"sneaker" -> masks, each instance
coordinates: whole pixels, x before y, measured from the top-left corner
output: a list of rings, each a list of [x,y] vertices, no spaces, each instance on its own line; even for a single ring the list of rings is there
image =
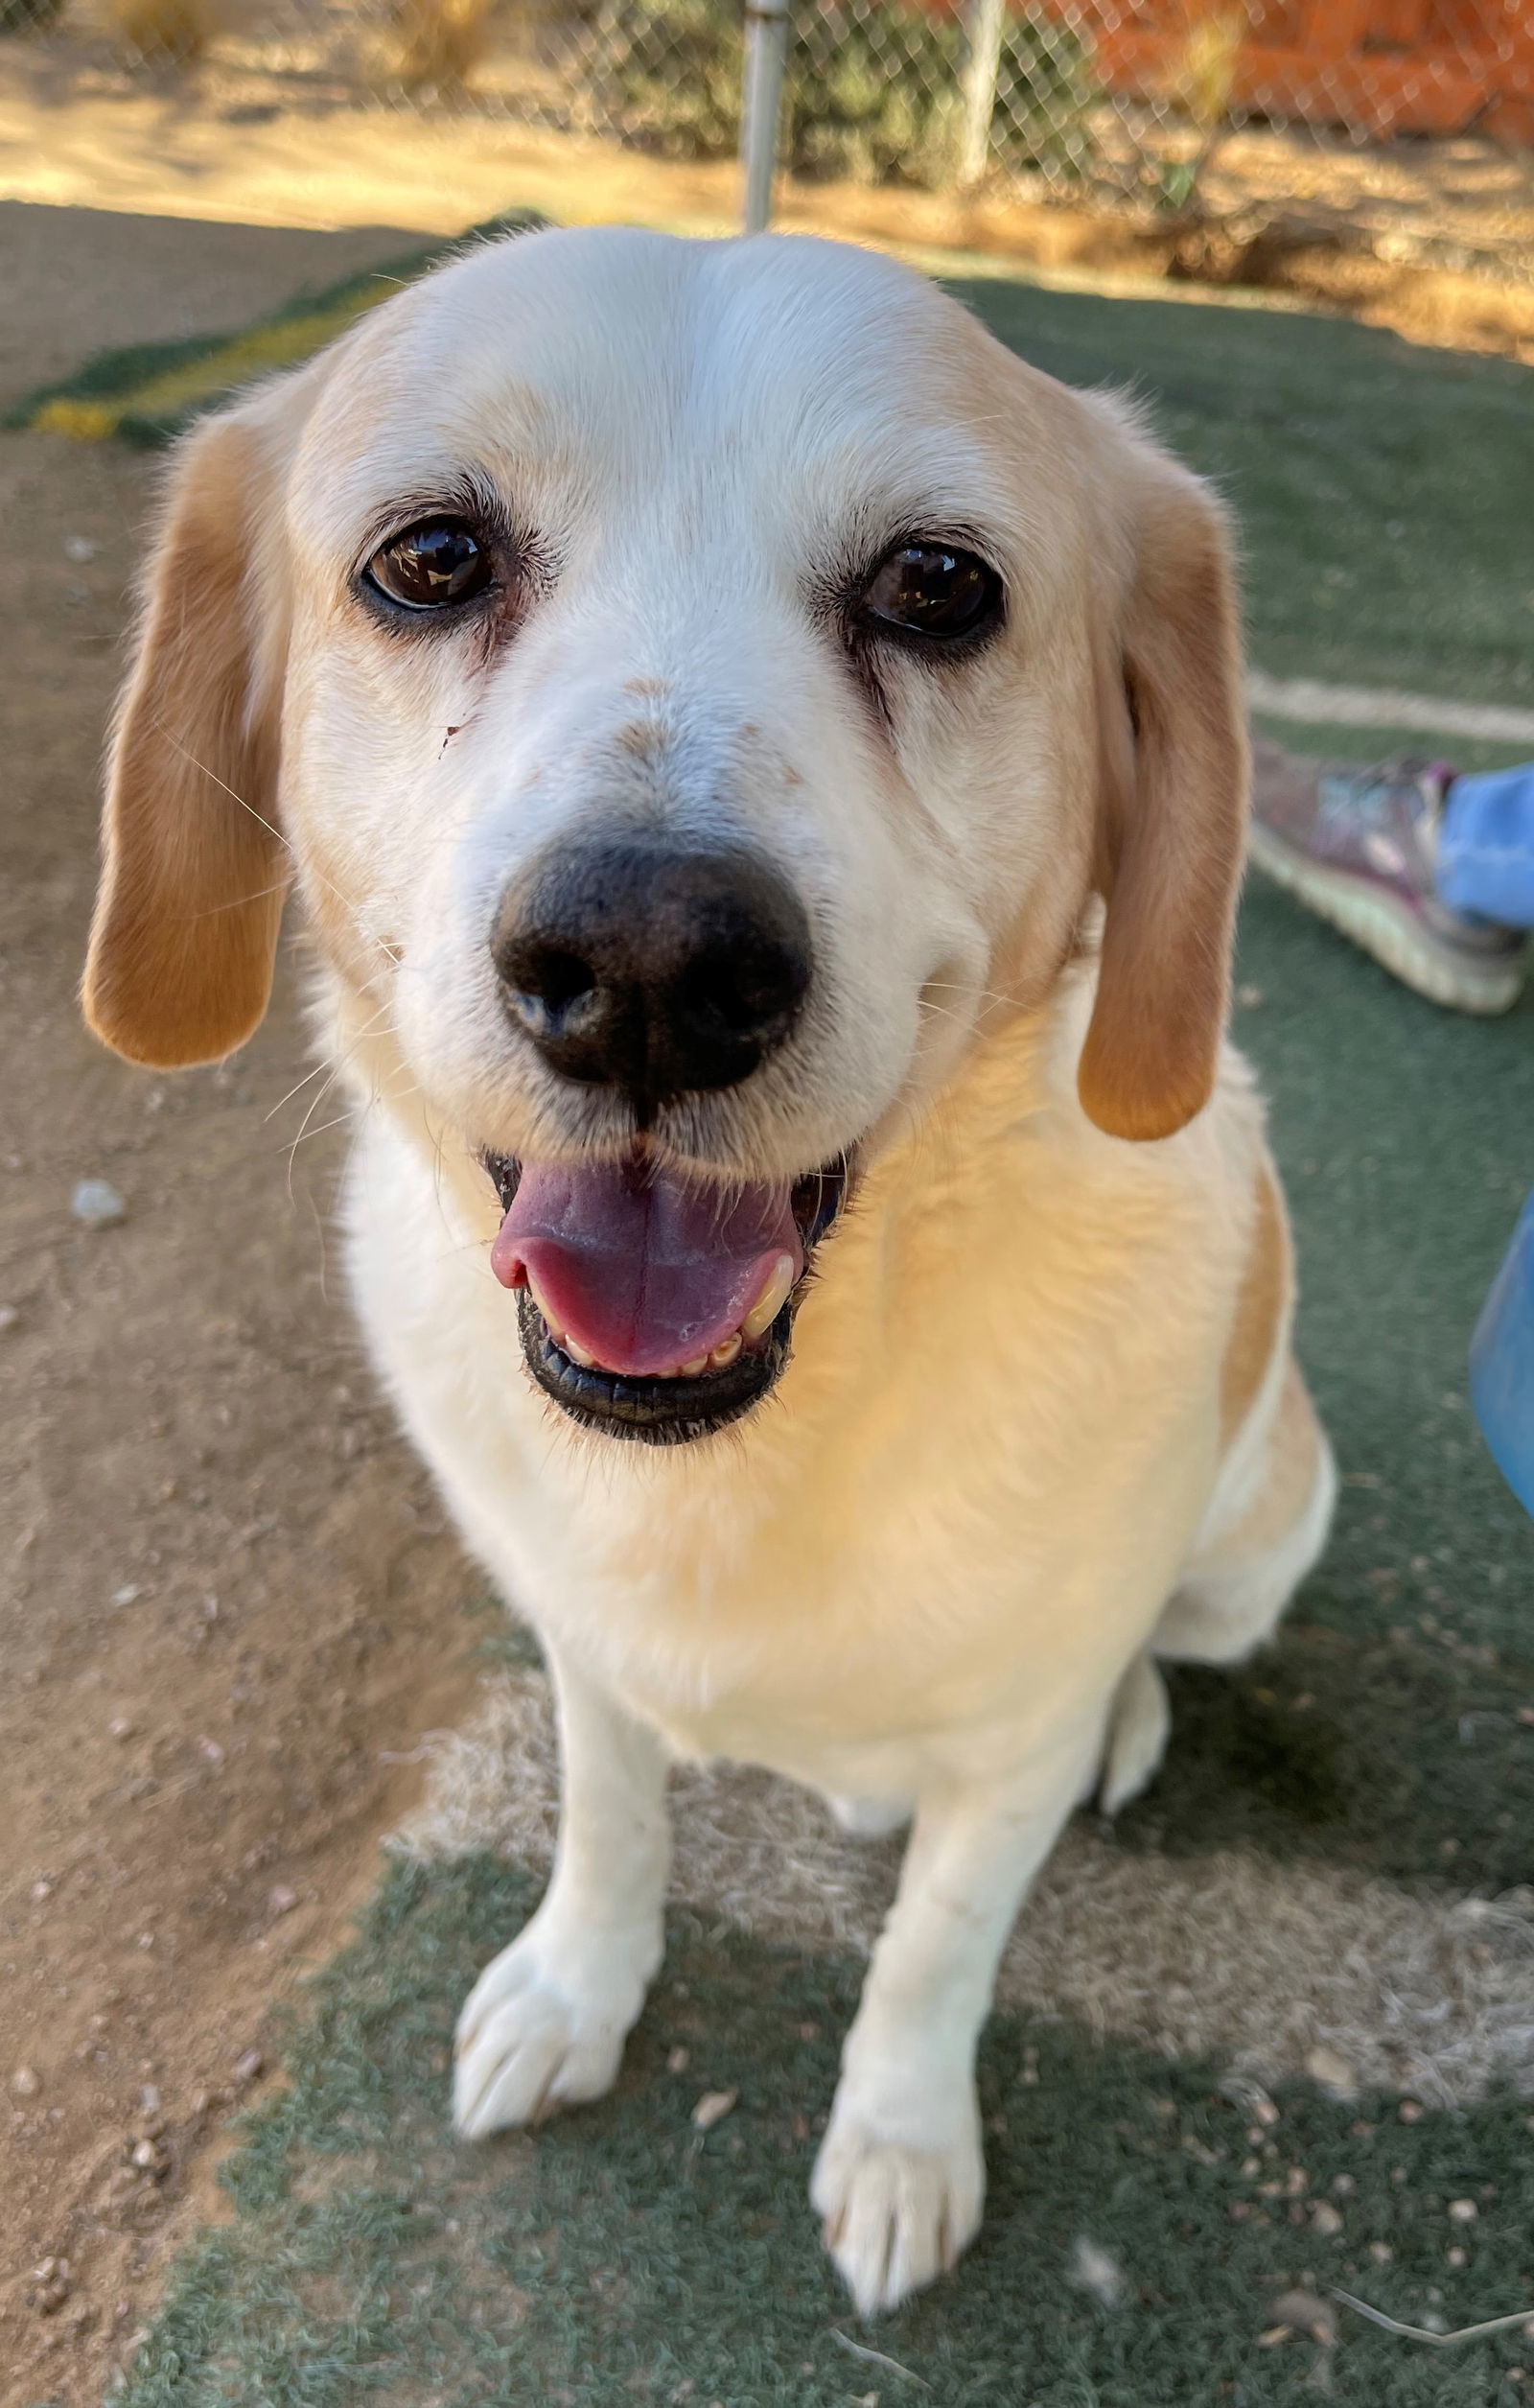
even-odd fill
[[[1254,789],[1249,856],[1264,872],[1374,957],[1398,978],[1439,1005],[1485,1016],[1507,1011],[1525,984],[1525,939],[1522,933],[1455,912],[1439,901],[1434,878],[1444,799],[1455,772],[1443,762],[1403,760],[1368,767],[1306,760],[1260,740],[1253,745]]]

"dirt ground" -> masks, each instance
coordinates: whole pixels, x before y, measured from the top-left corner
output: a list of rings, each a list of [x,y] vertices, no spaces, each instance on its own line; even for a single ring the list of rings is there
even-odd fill
[[[0,435],[0,497],[11,573],[0,582],[0,746],[6,765],[0,957],[5,1110],[0,1151],[0,1816],[9,1835],[0,1889],[0,2402],[94,2407],[151,2303],[166,2247],[215,2202],[208,2165],[227,2106],[260,2092],[270,2010],[336,1944],[375,1874],[377,1838],[414,1799],[422,1732],[457,1721],[477,1678],[467,1601],[483,1593],[379,1401],[347,1316],[329,1217],[345,1134],[324,1104],[289,1157],[313,1097],[290,961],[268,1026],[235,1065],[169,1082],[128,1070],[88,1040],[73,1003],[93,880],[97,763],[153,469],[131,453]],[[0,205],[0,383],[6,397],[106,341],[227,323],[402,247],[398,230],[307,234]],[[76,1182],[107,1179],[127,1205],[119,1225],[90,1228],[71,1216]]]
[[[1427,342],[1534,361],[1534,192],[1527,163],[1474,140],[1364,151],[1251,129],[1221,143],[1208,175],[1215,223],[1182,225],[1030,198],[1003,182],[967,195],[833,182],[779,186],[776,224],[895,248],[932,267],[1026,266],[1049,280],[1110,291],[1150,290],[1172,278],[1185,299],[1237,288],[1292,305],[1335,310]],[[66,50],[18,43],[0,61],[0,195],[26,201],[288,226],[361,228],[386,220],[420,232],[454,234],[510,205],[537,208],[561,222],[636,222],[708,236],[735,230],[741,194],[734,161],[671,162],[610,141],[556,133],[475,114],[424,113],[288,99],[270,77],[244,81],[211,65],[198,77],[135,82],[118,71],[86,73]]]

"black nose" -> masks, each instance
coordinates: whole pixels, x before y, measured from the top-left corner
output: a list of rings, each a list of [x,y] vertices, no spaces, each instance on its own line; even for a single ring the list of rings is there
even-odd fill
[[[622,1089],[643,1127],[662,1103],[687,1093],[726,1088],[744,1081],[791,1032],[811,980],[810,933],[805,909],[773,866],[746,852],[706,853],[629,840],[561,849],[507,896],[490,947],[510,1011],[551,1068],[569,1079]]]

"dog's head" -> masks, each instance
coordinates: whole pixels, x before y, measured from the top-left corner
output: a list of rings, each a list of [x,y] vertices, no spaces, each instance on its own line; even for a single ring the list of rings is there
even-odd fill
[[[104,877],[84,986],[91,1025],[130,1060],[166,1066],[225,1056],[265,1011],[285,886],[296,882],[356,1026],[376,1015],[436,1121],[500,1189],[494,1269],[521,1297],[533,1373],[577,1419],[659,1440],[697,1435],[742,1413],[778,1376],[805,1261],[838,1209],[850,1160],[940,1088],[986,1028],[1040,1001],[1077,945],[1089,898],[1106,900],[1100,977],[1079,1079],[1085,1112],[1115,1136],[1154,1140],[1183,1126],[1209,1095],[1222,1018],[1245,794],[1228,550],[1218,507],[1111,403],[1069,391],[1020,363],[929,283],[871,254],[796,239],[709,245],[612,230],[535,235],[476,251],[388,303],[314,363],[197,429],[175,456],[136,662],[111,748]]]

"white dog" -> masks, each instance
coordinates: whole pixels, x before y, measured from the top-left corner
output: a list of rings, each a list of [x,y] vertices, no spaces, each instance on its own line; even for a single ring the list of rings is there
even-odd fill
[[[299,887],[317,946],[324,1042],[364,1110],[348,1184],[354,1286],[374,1353],[471,1546],[542,1637],[557,1690],[565,1785],[557,1865],[538,1913],[480,1976],[459,2022],[455,2116],[476,2137],[605,2092],[662,1955],[670,1760],[723,1753],[810,1783],[859,1831],[915,1818],[896,1899],[873,1955],[811,2187],[829,2247],[863,2311],[890,2305],[949,2266],[979,2227],[985,2176],[971,2065],[999,1954],[1024,1894],[1074,1806],[1099,1785],[1110,1809],[1153,1770],[1168,1720],[1155,1657],[1229,1661],[1264,1638],[1323,1542],[1334,1493],[1331,1460],[1291,1360],[1287,1229],[1249,1073],[1221,1040],[1246,784],[1237,635],[1221,512],[1120,405],[1032,372],[926,281],[872,254],[796,239],[701,244],[612,230],[541,234],[476,250],[386,303],[316,361],[198,428],[178,452],[109,772],[105,873],[84,992],[92,1025],[129,1059],[164,1066],[227,1055],[264,1013],[285,886]]]

